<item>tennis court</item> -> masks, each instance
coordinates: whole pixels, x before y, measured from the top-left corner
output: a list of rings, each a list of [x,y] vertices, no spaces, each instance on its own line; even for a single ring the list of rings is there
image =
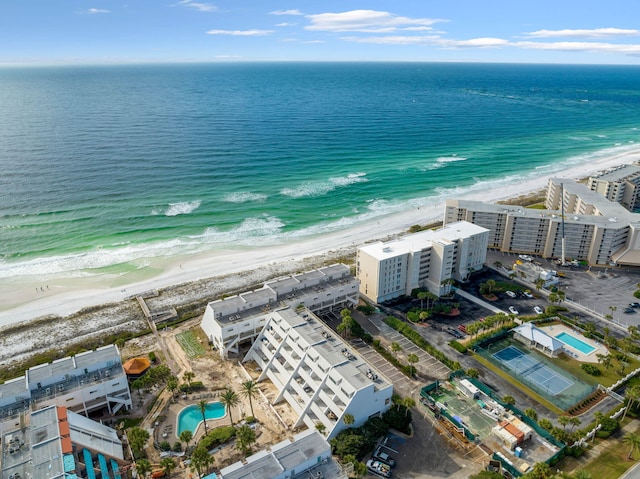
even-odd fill
[[[568,379],[531,356],[526,354],[514,346],[511,345],[493,354],[494,357],[499,361],[508,369],[536,384],[539,388],[554,396],[558,395],[573,385],[574,381]]]

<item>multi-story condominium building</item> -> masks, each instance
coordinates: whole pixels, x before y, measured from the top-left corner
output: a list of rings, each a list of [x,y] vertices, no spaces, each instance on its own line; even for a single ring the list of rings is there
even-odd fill
[[[313,429],[309,429],[294,436],[293,440],[287,439],[275,445],[271,446],[269,450],[261,451],[221,470],[220,475],[221,479],[300,479],[319,478],[346,479],[347,475],[342,470],[339,464],[332,459],[330,445],[322,435]]]
[[[96,477],[120,479],[124,456],[122,444],[115,430],[83,416],[74,413],[61,406],[49,406],[42,409],[23,414],[19,425],[2,433],[2,447],[0,468],[2,479],[18,479],[63,478]]]
[[[588,188],[593,191],[603,196],[609,200],[620,204],[630,211],[634,211],[639,207],[640,185],[640,165],[636,164],[623,165],[596,176],[590,177],[588,183]]]
[[[492,204],[477,201],[447,200],[445,208],[445,224],[466,220],[490,230],[488,247],[507,252],[534,254],[547,258],[562,258],[563,227],[565,240],[565,257],[585,261],[594,265],[620,264],[631,265],[640,265],[640,215],[629,212],[623,207],[590,190],[584,185],[572,181],[553,178],[549,180],[546,198],[546,210],[524,208],[519,206]]]
[[[293,428],[305,425],[313,430],[319,424],[323,425],[328,438],[332,438],[346,426],[343,420],[346,413],[354,417],[354,427],[362,425],[369,417],[378,415],[390,407],[393,385],[385,379],[353,349],[348,345],[309,310],[295,310],[289,307],[285,307],[268,313],[265,326],[242,362],[254,361],[261,371],[257,381],[270,380],[278,391],[271,400],[274,405],[285,400],[297,415]]]
[[[130,392],[118,349],[114,344],[100,348],[33,367],[26,371],[25,375],[0,384],[0,428],[5,423],[17,420],[19,414],[26,411],[32,406],[42,407],[52,405],[64,406],[71,410],[85,415],[103,409],[110,414],[115,414],[122,408],[130,409],[132,405]]]
[[[262,330],[272,309],[287,305],[295,307],[304,307],[318,314],[329,311],[357,305],[359,298],[357,280],[351,276],[349,268],[345,265],[337,264],[267,282],[262,288],[212,302],[207,305],[201,324],[202,329],[223,358],[239,353],[241,345],[249,346]]]
[[[426,288],[431,292],[439,296],[448,293],[451,286],[449,280],[466,281],[471,273],[482,268],[485,259],[490,230],[463,220],[436,230],[425,231],[405,236],[399,239],[387,242],[378,242],[360,247],[357,252],[357,277],[360,283],[360,293],[375,303],[380,303],[404,295],[408,295],[416,288]]]

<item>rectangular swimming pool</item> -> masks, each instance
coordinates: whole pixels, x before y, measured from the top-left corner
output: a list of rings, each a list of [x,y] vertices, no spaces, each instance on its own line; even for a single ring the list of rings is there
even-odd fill
[[[595,348],[583,341],[566,332],[563,332],[554,337],[562,342],[586,355],[591,353],[597,348]]]

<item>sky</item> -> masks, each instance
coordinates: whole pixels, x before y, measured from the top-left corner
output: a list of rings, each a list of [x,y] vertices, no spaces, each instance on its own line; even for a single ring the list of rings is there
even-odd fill
[[[294,0],[0,0],[0,65],[27,64],[31,65],[175,62],[285,61],[351,61],[498,62],[584,64],[640,64],[640,0],[628,0]]]

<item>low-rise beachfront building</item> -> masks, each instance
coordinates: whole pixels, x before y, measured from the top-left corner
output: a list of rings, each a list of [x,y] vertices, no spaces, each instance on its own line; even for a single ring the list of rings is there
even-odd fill
[[[94,411],[104,410],[109,414],[114,414],[123,408],[130,409],[132,405],[131,395],[118,348],[114,344],[33,367],[26,371],[25,375],[0,384],[0,429],[7,423],[16,423],[19,419],[19,415],[27,411],[32,407],[42,407],[52,405],[65,406],[70,410],[87,416]]]
[[[545,204],[547,209],[543,210],[465,200],[446,200],[444,224],[454,223],[463,220],[485,227],[490,231],[488,246],[506,252],[539,255],[546,258],[561,258],[563,229],[565,240],[565,257],[585,261],[594,265],[624,264],[640,266],[640,215],[628,211],[623,207],[590,190],[584,185],[568,180],[551,178],[548,185]],[[564,218],[562,213],[564,203]]]
[[[230,354],[239,354],[241,345],[250,345],[262,330],[271,311],[282,306],[290,305],[295,308],[304,307],[318,314],[352,307],[358,304],[359,297],[357,280],[351,276],[348,265],[335,264],[329,266],[267,282],[262,288],[208,303],[201,323],[201,327],[209,340],[224,359]]]
[[[120,479],[124,459],[123,446],[115,430],[83,416],[76,414],[62,406],[49,406],[23,415],[17,428],[7,430],[2,433],[2,447],[0,468],[2,479],[26,479],[96,477]]]
[[[513,338],[530,348],[541,352],[550,357],[556,357],[564,352],[564,343],[555,338],[550,336],[530,322],[526,322],[512,330],[514,334]]]
[[[296,435],[291,439],[287,439],[273,446],[268,450],[264,450],[247,457],[245,461],[239,462],[222,469],[219,475],[220,479],[307,479],[311,478],[338,479],[346,479],[347,475],[343,471],[340,465],[331,458],[331,447],[325,438],[315,430],[310,429]]]
[[[630,211],[634,211],[639,207],[640,193],[640,165],[637,163],[619,166],[595,176],[589,177],[588,184],[589,189],[604,197],[610,201],[618,203]]]
[[[289,307],[285,307],[268,313],[266,324],[242,362],[255,361],[260,371],[258,382],[269,379],[278,392],[269,400],[274,404],[286,401],[297,416],[292,427],[296,428],[305,425],[312,430],[319,424],[323,425],[328,438],[332,438],[346,426],[343,420],[346,413],[354,417],[353,427],[359,427],[370,417],[379,415],[390,407],[394,386],[388,381],[354,349],[346,343],[309,310],[297,311]]]
[[[450,279],[465,282],[471,273],[481,269],[486,258],[489,234],[489,229],[464,221],[460,221],[436,230],[430,230],[408,235],[388,242],[377,242],[359,247],[357,253],[357,277],[360,283],[360,293],[375,303],[381,303],[405,295],[410,295],[415,288],[427,288],[431,293],[441,296],[448,293],[451,287]]]

